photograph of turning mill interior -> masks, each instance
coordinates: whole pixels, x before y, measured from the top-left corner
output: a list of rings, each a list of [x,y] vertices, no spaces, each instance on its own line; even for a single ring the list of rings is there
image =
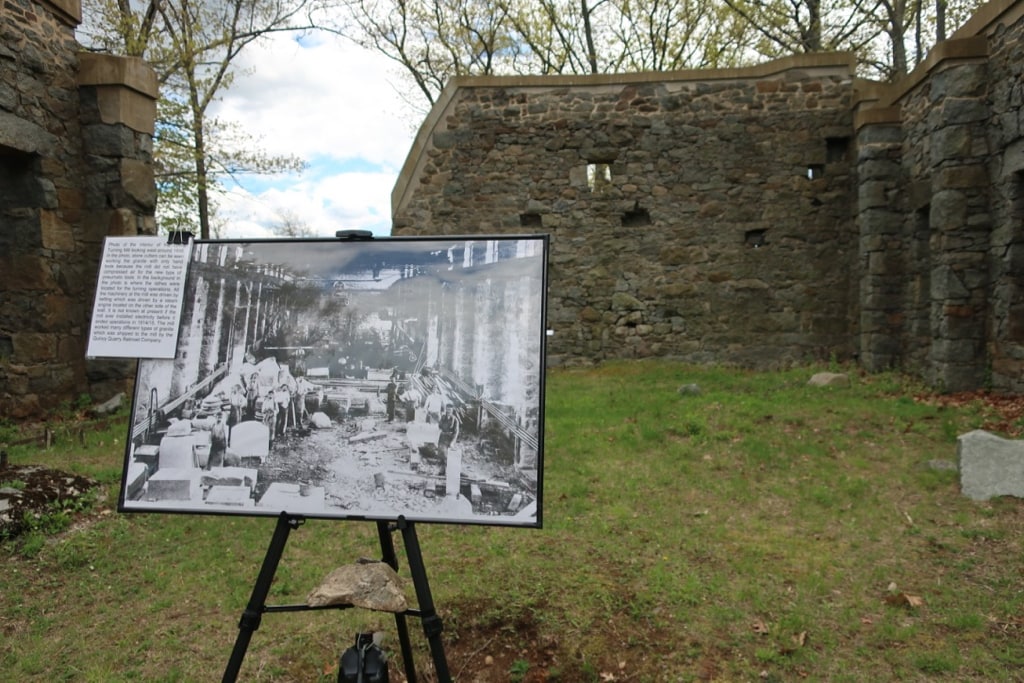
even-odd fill
[[[119,506],[122,511],[185,512],[275,516],[283,512],[311,517],[385,519],[530,526],[541,525],[546,265],[547,239],[544,235],[491,238],[393,239],[359,241],[291,240],[196,242],[189,267],[179,334],[174,360],[140,360]]]

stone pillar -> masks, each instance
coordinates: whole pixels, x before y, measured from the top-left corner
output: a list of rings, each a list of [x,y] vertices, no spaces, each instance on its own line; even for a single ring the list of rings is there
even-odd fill
[[[1024,394],[1024,77],[1024,23],[1018,22],[1017,27],[1002,27],[993,34],[989,47],[991,66],[988,101],[992,103],[992,124],[989,128],[994,156],[989,166],[993,179],[994,230],[990,245],[991,283],[992,336],[989,341],[992,385],[994,389]]]
[[[960,391],[984,386],[988,369],[986,317],[989,281],[987,260],[992,220],[990,212],[990,180],[986,165],[989,152],[986,127],[990,115],[987,103],[987,64],[983,61],[946,62],[931,77],[929,118],[932,197],[929,220],[932,227],[931,320],[933,340],[929,356],[932,384],[947,391]]]
[[[94,294],[95,271],[101,256],[103,239],[108,236],[156,234],[155,214],[156,192],[152,160],[152,150],[156,111],[157,81],[153,69],[141,59],[80,52],[78,77],[82,144],[86,175],[82,178],[79,240],[89,267],[75,287],[84,292],[88,311]],[[90,394],[101,398],[127,388],[134,375],[134,362],[121,360],[90,360],[86,366]],[[84,346],[77,351],[84,354]]]
[[[152,150],[156,111],[157,83],[154,71],[142,59],[87,53],[79,54],[79,88],[84,152],[94,175],[87,188],[84,213],[87,240],[100,244],[105,236],[148,234],[156,234],[155,217],[156,192],[152,162]]]
[[[860,362],[871,373],[900,366],[901,335],[904,319],[903,314],[905,269],[903,258],[907,245],[905,235],[905,198],[901,192],[902,180],[901,148],[903,140],[899,107],[872,109],[857,116],[857,177],[858,181],[857,222],[859,234],[860,278]]]

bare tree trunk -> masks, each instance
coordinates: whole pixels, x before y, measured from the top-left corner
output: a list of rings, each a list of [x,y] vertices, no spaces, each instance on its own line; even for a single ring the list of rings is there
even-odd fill
[[[592,74],[598,73],[598,69],[596,51],[593,36],[593,31],[591,19],[591,8],[588,7],[588,0],[581,0],[581,9],[584,26],[585,37],[587,48],[587,58]]]
[[[821,9],[820,0],[807,0],[807,7],[809,15],[809,21],[807,37],[804,48],[807,53],[822,51],[822,30]]]
[[[197,204],[200,228],[200,239],[210,239],[210,228],[208,182],[208,174],[206,160],[206,150],[203,109],[199,106],[197,93],[194,84],[190,84],[191,94],[193,102],[193,134],[195,146],[195,161]]]
[[[890,22],[889,33],[892,49],[892,72],[890,78],[893,80],[907,73],[908,68],[906,46],[906,0],[895,0],[890,7]]]

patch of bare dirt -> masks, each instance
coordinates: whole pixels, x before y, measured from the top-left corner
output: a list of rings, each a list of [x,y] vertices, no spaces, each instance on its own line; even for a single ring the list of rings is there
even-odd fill
[[[27,530],[33,517],[38,518],[53,510],[54,505],[67,504],[68,507],[98,485],[96,481],[82,476],[40,466],[7,464],[0,467],[0,539],[13,538]]]
[[[445,627],[442,638],[446,662],[452,679],[469,683],[544,683],[548,681],[568,681],[587,680],[590,676],[584,674],[585,664],[571,654],[568,643],[560,643],[556,637],[542,635],[539,626],[530,614],[509,615],[505,619],[482,615],[495,614],[495,605],[485,599],[448,607],[460,616],[445,619]],[[432,660],[417,655],[417,680],[437,681]],[[393,662],[390,671],[392,681],[401,682],[406,680],[399,662]],[[612,681],[619,680],[609,668],[601,680]],[[392,646],[397,650],[398,645],[395,641]]]
[[[978,427],[988,431],[1004,434],[1010,438],[1020,438],[1024,433],[1024,395],[1008,394],[997,394],[987,391],[980,390],[948,394],[927,394],[914,397],[918,402],[945,407],[962,407],[977,403],[983,404],[986,415],[984,423]]]

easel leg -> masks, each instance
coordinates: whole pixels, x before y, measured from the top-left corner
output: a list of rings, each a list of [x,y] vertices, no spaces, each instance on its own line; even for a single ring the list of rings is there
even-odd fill
[[[408,683],[416,683],[416,677],[415,664],[409,636],[406,615],[401,613],[395,613],[396,627],[406,675]],[[398,568],[397,557],[389,523],[385,521],[378,521],[377,526],[382,552],[382,560],[397,572]]]
[[[239,622],[239,633],[230,658],[222,679],[222,683],[232,683],[236,681],[252,635],[259,627],[269,591],[291,529],[296,528],[302,524],[304,519],[281,512],[261,569],[255,584],[248,604]]]
[[[452,683],[441,638],[443,627],[442,621],[435,610],[417,537],[413,523],[400,518],[397,526],[401,530],[419,607],[422,617],[424,632],[428,640],[437,675],[438,683]]]

